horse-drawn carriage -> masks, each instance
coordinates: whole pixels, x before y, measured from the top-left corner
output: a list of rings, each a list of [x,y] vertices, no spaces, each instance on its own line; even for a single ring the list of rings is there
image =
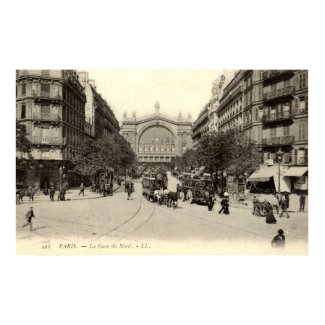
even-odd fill
[[[148,200],[150,200],[154,201],[155,197],[154,198],[154,193],[155,191],[160,189],[161,187],[161,185],[160,185],[155,177],[151,177],[145,176],[142,179],[142,188],[143,186],[142,195]]]
[[[211,180],[206,178],[199,178],[201,179],[196,179],[193,183],[192,194],[192,198],[191,203],[208,204],[213,196],[215,195],[213,184]]]
[[[185,176],[185,173],[182,179],[178,190],[184,193],[184,200],[188,200],[192,203],[208,204],[210,201],[212,195],[213,197],[215,193],[214,189],[213,184],[210,178],[206,177],[195,177],[190,174]]]

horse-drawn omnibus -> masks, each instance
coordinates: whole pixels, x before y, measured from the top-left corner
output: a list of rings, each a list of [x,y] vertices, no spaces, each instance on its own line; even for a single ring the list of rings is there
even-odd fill
[[[212,195],[213,197],[215,194],[214,188],[211,179],[205,178],[198,178],[200,179],[196,179],[193,183],[192,192],[192,199],[191,203],[193,203],[208,204]]]
[[[160,189],[161,187],[160,183],[159,183],[155,177],[144,176],[142,179],[142,186],[143,190],[142,191],[142,195],[148,199],[146,200],[150,200],[150,199],[154,200],[154,193],[155,191]]]

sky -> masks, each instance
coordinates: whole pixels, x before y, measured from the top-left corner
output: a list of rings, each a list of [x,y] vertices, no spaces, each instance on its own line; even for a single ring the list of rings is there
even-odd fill
[[[89,74],[89,79],[95,79],[97,90],[110,105],[119,121],[123,120],[123,114],[126,110],[128,118],[132,116],[132,112],[135,111],[138,117],[149,114],[154,113],[154,105],[157,100],[160,104],[160,113],[176,117],[181,111],[184,118],[190,112],[193,123],[200,112],[211,96],[212,81],[223,74],[223,70],[86,70]],[[232,73],[229,69],[226,73]]]

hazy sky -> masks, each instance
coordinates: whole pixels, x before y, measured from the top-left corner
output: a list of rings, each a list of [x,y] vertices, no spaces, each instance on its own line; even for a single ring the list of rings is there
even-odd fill
[[[160,103],[160,113],[176,117],[181,110],[184,117],[190,112],[194,121],[205,104],[209,101],[211,94],[212,81],[222,74],[223,70],[87,70],[89,73],[89,78],[96,81],[97,90],[108,102],[111,106],[118,120],[121,121],[123,117],[123,112],[127,111],[129,118],[134,110],[138,116],[154,113],[154,103],[158,100]]]

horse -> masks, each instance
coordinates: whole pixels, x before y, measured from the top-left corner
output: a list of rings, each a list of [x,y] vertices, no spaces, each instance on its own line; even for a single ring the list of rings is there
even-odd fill
[[[172,207],[173,205],[174,209],[178,204],[178,193],[176,192],[169,192],[167,195],[167,207]]]
[[[193,196],[193,194],[191,190],[189,188],[186,193],[185,198],[186,201],[190,201],[191,203]]]
[[[35,193],[36,193],[37,189],[38,188],[33,187],[31,188],[30,188],[25,191],[25,195],[29,197],[29,201],[33,201]]]
[[[163,203],[164,194],[164,191],[162,187],[158,190],[155,190],[154,193],[154,202],[158,202],[156,203],[161,204]]]

